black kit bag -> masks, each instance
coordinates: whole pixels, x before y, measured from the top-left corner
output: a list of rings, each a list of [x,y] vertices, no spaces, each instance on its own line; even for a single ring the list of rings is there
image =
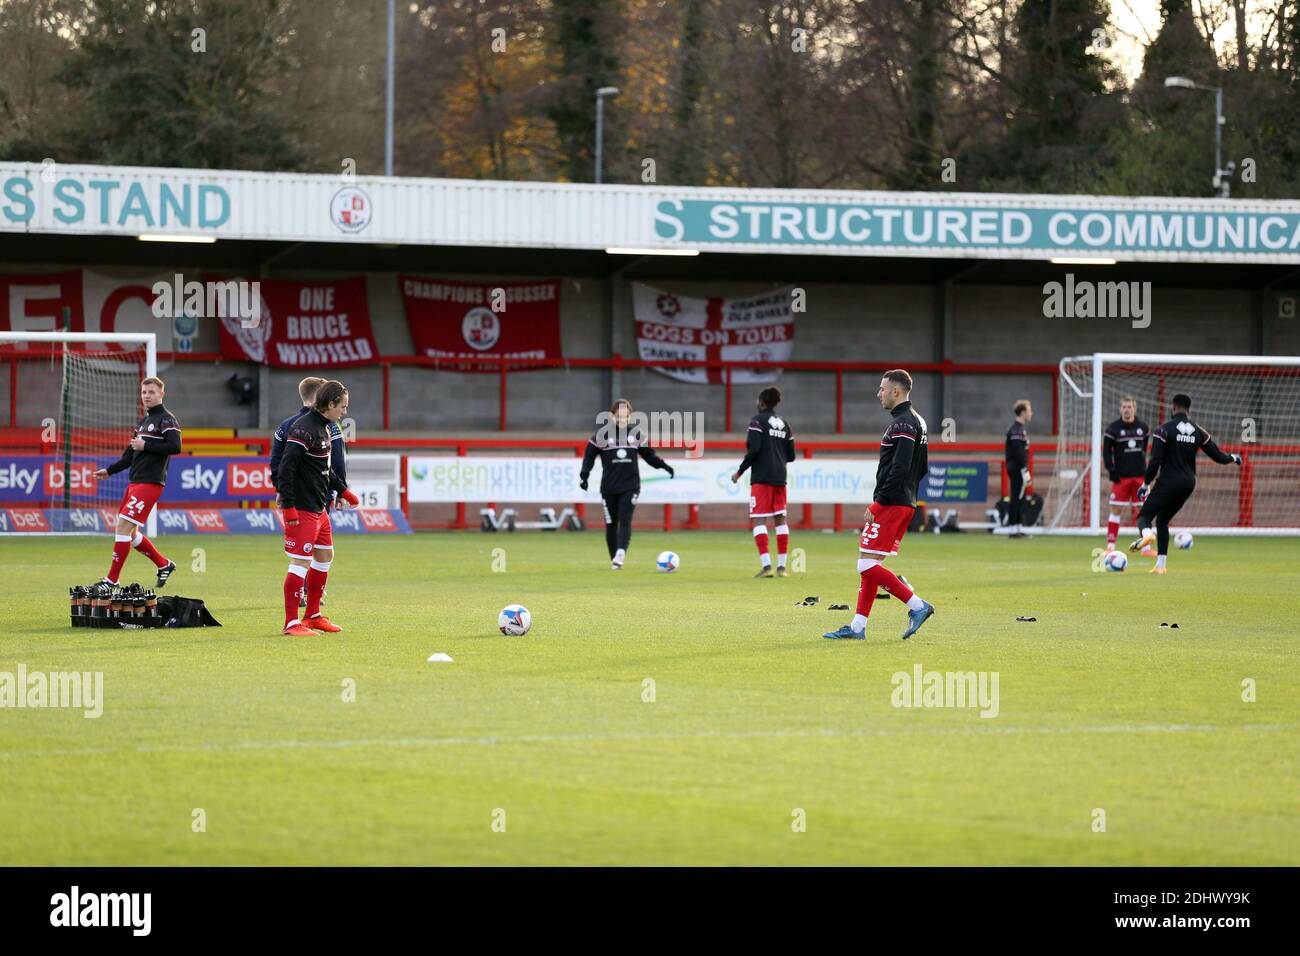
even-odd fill
[[[188,627],[221,626],[208,610],[201,599],[189,598],[169,595],[158,598],[158,619],[163,627]]]
[[[1044,502],[1042,497],[1036,493],[1025,496],[1022,503],[1022,526],[1037,526],[1042,512]]]
[[[1021,503],[1021,525],[1027,527],[1031,527],[1037,524],[1043,508],[1043,498],[1037,494],[1030,494],[1023,497]],[[997,502],[996,508],[999,518],[999,524],[1004,526],[1008,523],[1010,510],[1010,500],[1004,497]]]

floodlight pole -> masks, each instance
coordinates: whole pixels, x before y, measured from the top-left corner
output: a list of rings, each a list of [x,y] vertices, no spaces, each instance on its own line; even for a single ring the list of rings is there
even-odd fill
[[[616,96],[621,91],[615,87],[603,87],[596,90],[595,168],[594,182],[600,185],[603,181],[603,127],[604,97],[609,96]]]
[[[1164,86],[1168,88],[1192,89],[1215,93],[1215,173],[1211,181],[1216,193],[1221,198],[1230,198],[1230,177],[1232,169],[1224,169],[1222,158],[1222,129],[1225,123],[1223,112],[1223,94],[1222,87],[1200,84],[1186,77],[1170,76],[1165,79]]]
[[[395,21],[394,0],[387,0],[387,45],[386,68],[386,107],[385,130],[385,176],[390,178],[393,174],[393,129],[394,107],[394,73]]]
[[[1215,137],[1215,165],[1216,171],[1213,183],[1218,188],[1220,196],[1227,199],[1230,192],[1230,181],[1224,176],[1221,155],[1221,147],[1222,129],[1224,124],[1222,87],[1216,87],[1214,91],[1216,108]]]

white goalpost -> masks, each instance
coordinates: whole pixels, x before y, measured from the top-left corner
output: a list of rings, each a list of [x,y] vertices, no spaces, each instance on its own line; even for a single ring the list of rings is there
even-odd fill
[[[1179,529],[1205,534],[1300,535],[1300,357],[1099,353],[1061,359],[1058,389],[1059,425],[1054,472],[1048,506],[1047,527],[1060,533],[1103,534],[1110,511],[1105,498],[1111,484],[1103,466],[1103,438],[1106,427],[1119,416],[1120,400],[1131,397],[1137,401],[1138,417],[1153,429],[1171,418],[1170,401],[1175,394],[1184,393],[1193,400],[1189,418],[1206,429],[1225,452],[1242,454],[1242,467],[1219,466],[1203,455],[1197,462],[1197,490],[1178,517]],[[1134,526],[1135,513],[1125,508],[1119,517],[1126,529]]]
[[[53,534],[103,534],[110,510],[115,512],[126,485],[125,473],[101,482],[88,477],[93,470],[120,456],[142,412],[139,399],[140,379],[157,374],[157,337],[155,333],[127,332],[0,331],[0,372],[8,375],[6,421],[12,426],[7,444],[14,453],[31,457],[31,468],[24,468],[18,490],[27,492],[21,504],[41,506]],[[148,519],[146,533],[152,537],[157,533],[156,511]]]

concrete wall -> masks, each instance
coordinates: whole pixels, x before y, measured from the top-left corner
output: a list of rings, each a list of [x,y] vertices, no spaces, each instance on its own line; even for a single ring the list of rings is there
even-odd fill
[[[1252,292],[1156,289],[1151,328],[1135,329],[1121,319],[1044,319],[1042,289],[1034,287],[957,286],[948,354],[954,362],[1055,364],[1063,356],[1099,351],[1251,353],[1255,346]],[[936,315],[942,299],[935,286],[806,285],[808,311],[796,317],[795,359],[885,362],[900,365],[938,360],[945,352]],[[511,374],[507,422],[512,430],[585,432],[615,391],[639,408],[704,412],[709,432],[723,430],[724,388],[680,383],[650,371],[624,371],[616,380],[608,370],[564,369]],[[187,427],[266,427],[295,407],[295,385],[304,373],[341,377],[351,388],[351,415],[362,429],[377,430],[383,421],[380,368],[270,371],[260,376],[268,385],[265,420],[259,425],[257,407],[239,407],[224,383],[234,373],[259,377],[259,370],[243,363],[186,363],[161,370],[169,382],[168,404]],[[1028,397],[1039,412],[1032,431],[1050,432],[1051,379],[1037,375],[953,375],[941,405],[938,376],[918,373],[914,402],[936,432],[952,417],[959,441],[999,434],[1009,422],[1013,400]],[[391,428],[446,433],[496,429],[498,422],[499,376],[396,367],[391,376]],[[611,293],[614,327],[606,325],[606,284],[597,280],[565,280],[562,291],[562,340],[568,357],[637,356],[629,286],[619,282]],[[834,431],[834,375],[796,371],[783,376],[784,411],[798,434],[824,434]],[[367,273],[372,319],[381,354],[408,355],[412,351],[394,273]],[[874,398],[878,376],[854,373],[844,375],[844,430],[846,438],[875,438],[886,421]],[[1300,318],[1278,318],[1275,298],[1265,297],[1264,353],[1300,355]],[[650,282],[687,295],[745,295],[771,288],[755,282]],[[734,397],[733,434],[742,431],[760,386],[737,386]],[[195,340],[195,351],[218,352],[216,327],[207,322]],[[0,361],[0,428],[8,419],[8,366]],[[98,272],[137,278],[160,271],[96,267]],[[160,328],[162,349],[170,349],[170,328]],[[41,410],[19,403],[24,418]],[[40,266],[8,270],[40,273]]]

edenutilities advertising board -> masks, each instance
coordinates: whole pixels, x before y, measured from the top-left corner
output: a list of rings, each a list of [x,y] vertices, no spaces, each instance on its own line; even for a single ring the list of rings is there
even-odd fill
[[[407,472],[408,501],[417,503],[510,501],[520,503],[588,502],[599,505],[599,465],[588,493],[578,487],[581,458],[559,456],[515,457],[485,456],[409,456]],[[275,496],[266,459],[259,457],[220,457],[176,456],[170,461],[167,487],[160,508],[172,502],[218,506],[270,500]],[[65,484],[71,484],[71,503],[123,492],[127,484],[125,471],[100,483],[92,474],[115,458],[74,458],[68,471],[60,455],[39,456],[0,456],[0,505],[42,504],[63,495]],[[749,473],[736,485],[729,480],[740,456],[725,458],[673,459],[676,478],[642,464],[641,503],[747,503],[749,494]],[[875,489],[876,458],[798,459],[789,466],[789,492],[792,503],[866,503]],[[934,461],[917,495],[925,501],[984,502],[988,497],[989,463],[984,461]]]
[[[504,501],[522,503],[586,502],[599,505],[599,471],[593,473],[589,492],[578,488],[581,459],[570,456],[515,458],[487,456],[408,457],[407,490],[410,503]],[[671,480],[665,472],[642,465],[640,503],[680,503],[685,504],[748,503],[749,473],[736,485],[729,480],[741,456],[726,458],[672,459],[676,475]],[[830,458],[799,460],[789,466],[789,493],[792,501],[803,503],[869,502],[874,488],[876,459]]]
[[[490,502],[535,503],[579,502],[599,504],[599,470],[593,472],[590,490],[584,493],[578,486],[581,460],[574,457],[416,456],[408,457],[407,488],[410,503]],[[638,502],[645,504],[679,503],[688,504],[748,503],[749,473],[734,485],[730,480],[740,455],[730,458],[672,459],[676,478],[642,464],[641,469],[642,489]],[[799,459],[788,466],[790,504],[866,504],[875,490],[876,458],[837,458]],[[980,503],[988,500],[989,463],[982,461],[946,461],[933,463],[918,495],[922,501]]]

